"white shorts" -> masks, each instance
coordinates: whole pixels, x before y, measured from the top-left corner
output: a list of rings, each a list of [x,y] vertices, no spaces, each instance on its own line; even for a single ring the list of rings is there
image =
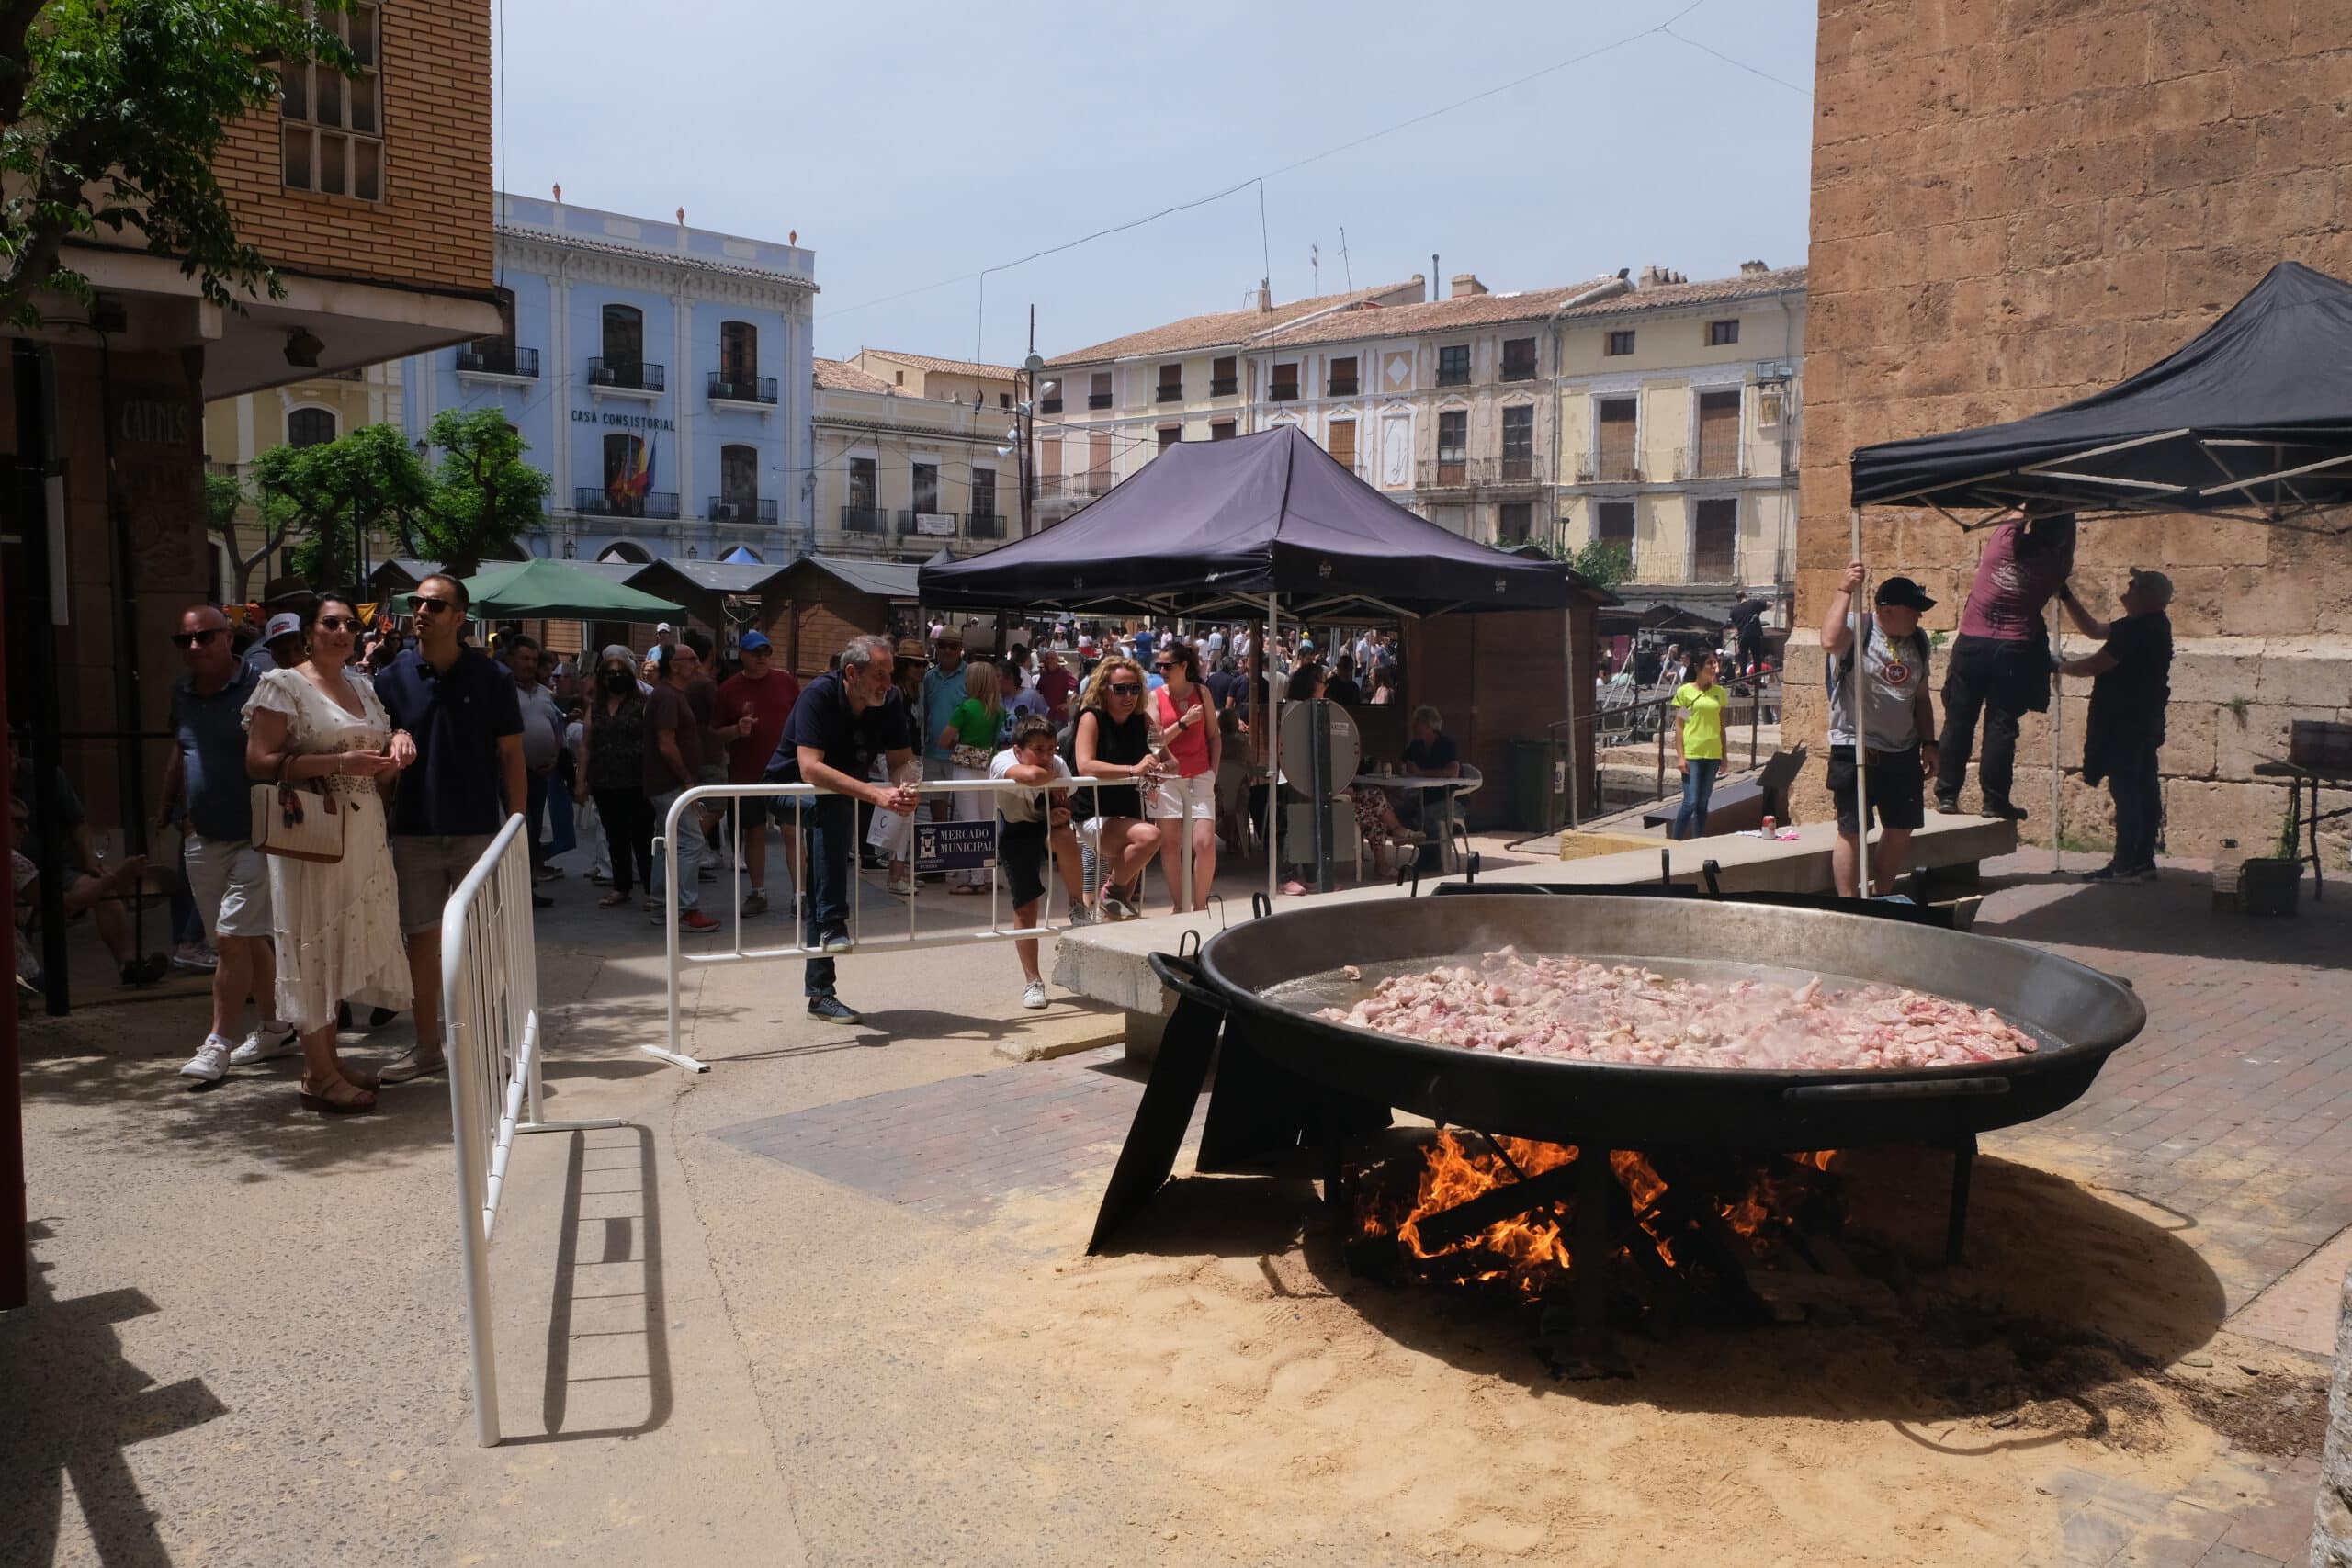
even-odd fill
[[[272,916],[266,856],[247,840],[208,840],[190,831],[183,841],[183,860],[191,896],[199,908],[209,933],[216,937],[271,937]]]
[[[1216,816],[1216,774],[1209,773],[1189,777],[1174,776],[1162,778],[1148,805],[1149,817],[1155,820],[1188,818],[1214,822]]]

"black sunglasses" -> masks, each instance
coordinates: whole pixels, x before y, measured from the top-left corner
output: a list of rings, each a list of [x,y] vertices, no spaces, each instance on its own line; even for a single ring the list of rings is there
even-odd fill
[[[215,627],[191,633],[175,634],[173,640],[178,646],[184,649],[191,649],[201,646],[214,637],[224,634],[225,628]]]
[[[330,631],[341,631],[356,630],[361,623],[355,617],[338,616],[320,616],[315,623],[320,628]]]
[[[1111,685],[1108,690],[1114,694],[1131,695],[1139,695],[1144,689],[1140,683],[1118,682]]]
[[[446,599],[420,594],[412,594],[408,601],[413,610],[418,613],[434,612],[454,609],[454,603]]]

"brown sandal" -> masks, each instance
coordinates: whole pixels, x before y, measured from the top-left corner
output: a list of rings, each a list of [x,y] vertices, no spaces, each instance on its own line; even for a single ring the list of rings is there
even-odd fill
[[[342,1115],[368,1113],[375,1110],[376,1099],[372,1090],[359,1089],[339,1076],[331,1079],[323,1087],[314,1088],[311,1079],[306,1077],[298,1081],[299,1099],[304,1108],[324,1114]]]
[[[631,900],[630,893],[614,892],[607,894],[599,899],[596,907],[600,909],[609,909],[627,906]]]

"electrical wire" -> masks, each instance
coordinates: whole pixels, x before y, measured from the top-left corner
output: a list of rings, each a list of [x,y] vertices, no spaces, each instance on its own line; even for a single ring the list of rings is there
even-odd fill
[[[1705,44],[1674,31],[1670,24],[1660,28],[1669,37],[1737,69],[1785,88],[1809,100],[1815,96],[1812,90],[1747,63]]]

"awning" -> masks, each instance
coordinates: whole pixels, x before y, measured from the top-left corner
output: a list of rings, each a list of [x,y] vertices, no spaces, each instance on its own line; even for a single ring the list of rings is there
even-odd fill
[[[539,618],[646,622],[684,619],[683,607],[560,560],[540,558],[520,563],[495,562],[465,581],[474,615],[482,618]]]

